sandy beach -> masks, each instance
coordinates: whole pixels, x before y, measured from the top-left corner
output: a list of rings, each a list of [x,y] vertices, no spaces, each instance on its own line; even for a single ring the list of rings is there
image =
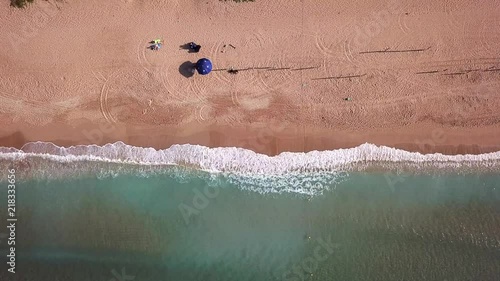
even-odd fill
[[[272,155],[285,151],[308,151],[353,147],[366,142],[427,153],[439,152],[448,154],[500,152],[500,6],[497,1],[397,1],[363,0],[345,1],[311,0],[236,2],[231,1],[89,0],[39,1],[25,9],[11,8],[7,1],[0,6],[0,145],[21,148],[28,141],[50,141],[58,145],[99,144],[121,141],[131,145],[165,148],[173,144],[188,143],[209,146],[237,146]],[[211,59],[215,67],[210,75],[186,77],[185,64],[203,57]],[[148,41],[161,37],[166,42],[159,51],[148,50]],[[179,46],[193,41],[202,46],[200,53],[189,53]],[[236,74],[227,73],[230,68],[241,70]]]

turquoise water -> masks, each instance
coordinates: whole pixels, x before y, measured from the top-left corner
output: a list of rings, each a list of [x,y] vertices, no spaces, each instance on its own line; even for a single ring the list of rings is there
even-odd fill
[[[162,173],[124,173],[112,176],[89,175],[67,178],[23,178],[20,170],[17,185],[17,263],[15,275],[7,273],[3,264],[0,280],[90,280],[94,281],[209,280],[500,280],[500,173],[462,173],[458,171],[430,174],[397,174],[390,172],[345,172],[339,180],[316,184],[323,191],[314,195],[295,192],[254,192],[259,189],[241,188],[233,176],[184,169],[162,168]],[[7,185],[4,181],[0,186],[1,201],[6,203]],[[4,241],[0,246],[3,258],[7,253],[7,246]],[[6,212],[1,210],[0,221],[6,222]],[[267,178],[267,186],[272,186],[272,178]],[[19,169],[28,169],[20,164]]]

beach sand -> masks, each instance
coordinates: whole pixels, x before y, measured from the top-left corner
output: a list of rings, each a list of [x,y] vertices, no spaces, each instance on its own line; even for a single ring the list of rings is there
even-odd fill
[[[500,150],[500,6],[497,1],[451,1],[309,0],[237,2],[210,0],[205,1],[115,0],[111,1],[81,0],[54,1],[37,1],[27,9],[16,9],[3,2],[0,8],[0,146],[20,147],[29,141],[50,141],[58,145],[103,144],[120,140],[130,145],[166,148],[173,144],[188,143],[209,146],[237,146],[272,155],[285,151],[309,151],[352,147],[366,142],[427,153],[438,152],[449,154],[470,153],[477,154]],[[215,70],[209,75],[187,77],[185,66],[203,57],[211,58]],[[193,40],[202,46],[200,53],[189,53],[179,47]],[[147,49],[148,41],[162,37],[166,42],[158,52]],[[230,67],[241,70],[236,75],[226,72]]]

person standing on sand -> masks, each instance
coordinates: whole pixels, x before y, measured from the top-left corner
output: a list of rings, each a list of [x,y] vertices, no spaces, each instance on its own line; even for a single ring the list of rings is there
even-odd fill
[[[188,45],[190,50],[197,53],[200,51],[201,47],[201,45],[199,45],[194,42],[190,42]]]

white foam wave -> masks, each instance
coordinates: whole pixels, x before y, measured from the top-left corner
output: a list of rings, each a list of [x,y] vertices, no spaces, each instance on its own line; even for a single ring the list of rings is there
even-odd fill
[[[380,161],[398,163],[402,162],[411,163],[437,163],[454,166],[459,166],[464,163],[482,165],[497,165],[500,159],[500,152],[496,152],[477,155],[462,155],[424,154],[366,143],[354,148],[325,151],[313,151],[305,153],[284,152],[276,156],[269,156],[241,148],[230,147],[224,148],[212,148],[196,145],[174,145],[167,149],[160,150],[132,146],[119,142],[102,146],[92,145],[82,145],[67,147],[62,147],[46,142],[33,142],[25,145],[20,150],[12,148],[0,148],[0,159],[22,160],[27,157],[37,157],[58,162],[93,161],[116,163],[127,163],[145,165],[179,165],[198,168],[202,170],[214,172],[230,172],[269,175],[281,175],[293,172],[307,172],[338,171],[353,164]]]

